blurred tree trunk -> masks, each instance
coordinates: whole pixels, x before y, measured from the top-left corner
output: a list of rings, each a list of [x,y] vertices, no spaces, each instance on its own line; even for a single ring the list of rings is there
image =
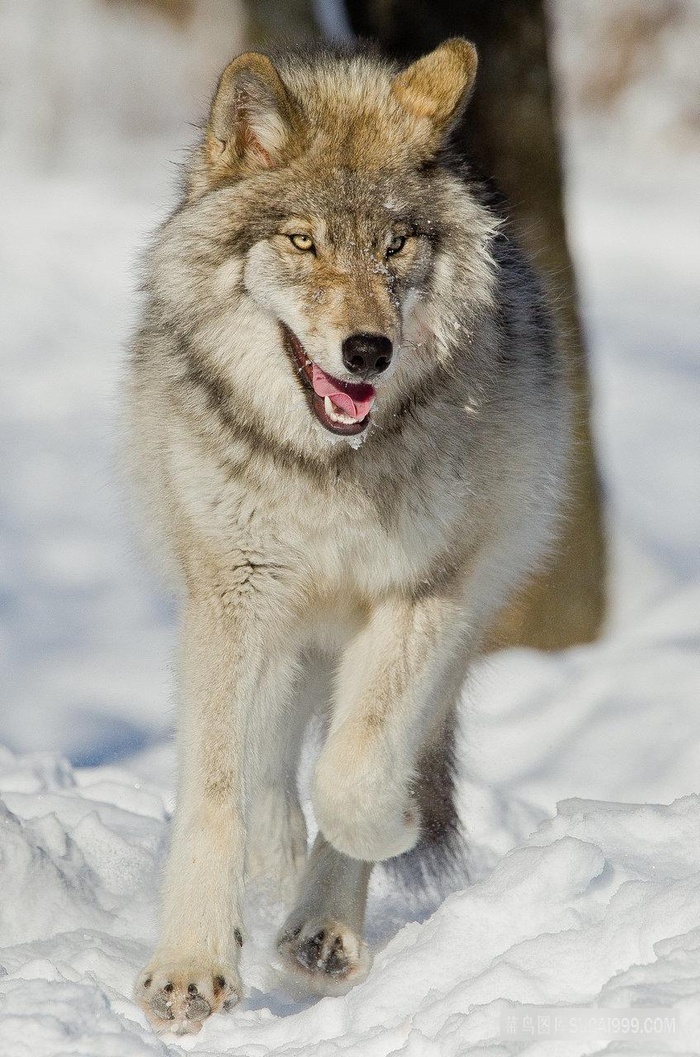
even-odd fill
[[[139,0],[143,7],[150,7],[177,23],[185,25],[192,14],[192,0]],[[108,0],[109,3],[120,3],[124,4],[126,0]],[[129,0],[129,2],[134,2],[134,0]]]
[[[314,14],[313,3],[309,0],[249,0],[246,5],[248,15],[247,26],[248,38],[250,47],[263,48],[279,43],[296,44],[321,36]]]
[[[514,227],[519,240],[541,268],[558,314],[561,338],[569,361],[577,401],[568,517],[555,562],[518,597],[493,631],[491,647],[518,645],[555,649],[594,639],[604,618],[606,558],[599,483],[590,429],[590,394],[585,352],[577,311],[575,279],[566,240],[560,154],[556,129],[547,48],[547,27],[543,0],[349,0],[346,4],[355,33],[378,39],[387,52],[405,62],[432,48],[448,36],[463,35],[475,42],[481,58],[475,93],[458,133],[462,144],[484,174],[491,175],[509,200]]]

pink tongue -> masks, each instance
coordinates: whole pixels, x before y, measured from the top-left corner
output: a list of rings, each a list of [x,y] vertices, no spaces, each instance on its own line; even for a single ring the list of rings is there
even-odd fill
[[[361,421],[366,417],[370,410],[375,398],[375,388],[368,384],[355,384],[341,381],[328,375],[314,363],[312,369],[312,383],[315,393],[322,398],[329,396],[335,406],[356,421]]]

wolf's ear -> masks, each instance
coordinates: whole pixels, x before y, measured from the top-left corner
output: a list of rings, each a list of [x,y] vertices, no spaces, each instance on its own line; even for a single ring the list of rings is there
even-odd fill
[[[395,77],[392,83],[392,91],[399,104],[421,123],[419,127],[429,147],[436,149],[457,121],[468,100],[475,78],[478,64],[476,48],[464,38],[455,37],[446,41],[433,51],[419,59]]]
[[[212,106],[204,143],[208,162],[216,168],[253,169],[271,168],[281,164],[289,153],[289,146],[299,134],[299,114],[272,61],[266,55],[250,52],[239,56],[228,65],[221,76]]]

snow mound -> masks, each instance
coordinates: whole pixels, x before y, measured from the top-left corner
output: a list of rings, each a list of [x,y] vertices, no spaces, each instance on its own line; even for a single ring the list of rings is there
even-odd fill
[[[685,796],[668,805],[640,805],[567,799],[524,840],[516,834],[533,822],[524,805],[498,803],[494,794],[463,778],[462,793],[473,805],[476,876],[442,901],[398,895],[380,873],[372,891],[368,925],[376,956],[369,978],[346,996],[304,1005],[285,996],[276,977],[272,940],[281,908],[250,906],[259,926],[244,969],[251,985],[247,1000],[229,1016],[213,1018],[194,1040],[157,1039],[130,998],[131,986],[155,939],[159,872],[167,840],[166,792],[114,768],[75,773],[63,759],[46,753],[17,757],[4,749],[0,755],[0,996],[0,1035],[3,1055],[45,1057],[66,1053],[118,1057],[181,1053],[183,1046],[198,1053],[263,1057],[268,1054],[361,1054],[373,1057],[397,1054],[519,1053],[500,1033],[503,1015],[521,1004],[631,1007],[674,1006],[683,1034],[668,1041],[669,1052],[684,1052],[700,1034],[700,796]],[[569,1042],[567,1054],[592,1052]]]

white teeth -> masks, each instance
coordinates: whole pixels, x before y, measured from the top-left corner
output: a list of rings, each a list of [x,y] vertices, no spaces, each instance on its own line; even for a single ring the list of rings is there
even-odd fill
[[[324,397],[324,406],[325,412],[329,419],[339,424],[354,424],[357,420],[338,409],[329,396]]]

